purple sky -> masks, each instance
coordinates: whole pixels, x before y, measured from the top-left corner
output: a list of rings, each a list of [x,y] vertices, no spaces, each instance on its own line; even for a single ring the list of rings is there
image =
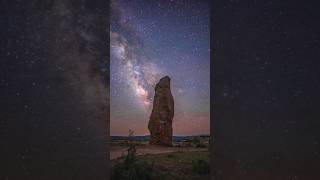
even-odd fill
[[[125,1],[121,0],[112,2],[111,23],[111,46],[110,50],[111,54],[111,135],[127,135],[129,129],[135,130],[135,135],[145,135],[149,134],[147,126],[151,110],[154,93],[154,87],[161,77],[168,75],[171,79],[171,88],[175,103],[175,116],[173,120],[173,135],[186,135],[209,134],[210,112],[210,28],[210,10],[209,1],[193,1],[189,0],[173,1],[149,1],[137,0]]]

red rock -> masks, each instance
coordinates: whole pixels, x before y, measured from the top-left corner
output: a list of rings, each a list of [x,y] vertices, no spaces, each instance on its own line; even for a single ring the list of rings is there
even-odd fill
[[[172,137],[173,131],[172,126],[172,122],[174,115],[174,102],[170,87],[170,79],[168,76],[164,76],[166,77],[161,78],[155,88],[155,94],[153,103],[153,107],[148,126],[150,133],[150,144],[161,145],[172,146]]]

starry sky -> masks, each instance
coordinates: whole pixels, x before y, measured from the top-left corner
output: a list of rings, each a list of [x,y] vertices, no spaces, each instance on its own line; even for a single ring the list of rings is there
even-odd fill
[[[214,53],[213,88],[213,121],[214,152],[211,160],[214,179],[244,179],[248,180],[293,179],[306,180],[319,179],[319,174],[316,170],[320,161],[320,128],[319,113],[320,93],[319,68],[320,42],[319,10],[314,2],[264,0],[254,1],[234,1],[213,1],[212,15],[213,19],[212,27]]]
[[[109,78],[111,82],[111,108],[112,114],[111,133],[127,135],[129,127],[141,134],[147,133],[146,126],[149,115],[149,106],[153,95],[152,86],[162,75],[170,75],[178,113],[173,121],[180,126],[174,128],[176,134],[189,134],[187,126],[197,130],[200,120],[193,116],[209,118],[207,100],[211,98],[211,128],[214,139],[211,149],[210,164],[215,179],[276,180],[311,180],[320,179],[318,171],[320,162],[320,70],[320,23],[320,13],[317,2],[292,0],[248,0],[212,1],[211,16],[211,84],[211,94],[209,98],[207,87],[209,63],[205,59],[208,55],[205,49],[209,48],[208,22],[208,3],[202,0],[178,1],[116,1],[112,5],[112,37],[118,39],[110,44],[107,31],[109,24],[109,0],[28,0],[0,1],[0,148],[0,179],[22,179],[71,180],[106,179],[108,145],[107,140],[109,109]],[[111,72],[109,72],[109,44],[111,48]],[[185,112],[185,118],[177,118]],[[187,123],[194,120],[198,123]],[[202,129],[195,133],[206,131]]]
[[[135,135],[145,135],[149,134],[147,127],[151,111],[155,85],[163,76],[168,75],[171,79],[171,88],[175,103],[175,116],[173,122],[173,131],[174,135],[186,135],[209,134],[210,124],[210,7],[210,1],[191,1],[187,0],[167,1],[147,1],[139,0],[127,1],[111,1],[110,46],[110,103],[111,121],[110,125],[111,135],[127,135],[129,129],[135,130]]]
[[[27,2],[13,1],[0,1],[0,35],[1,39],[0,46],[0,57],[1,61],[0,70],[0,156],[0,167],[1,171],[0,179],[23,179],[27,180],[40,179],[52,180],[57,179],[106,179],[106,145],[105,141],[108,128],[106,122],[108,105],[107,96],[108,88],[104,79],[108,79],[107,62],[108,52],[106,27],[108,27],[108,1],[90,1],[32,0]]]

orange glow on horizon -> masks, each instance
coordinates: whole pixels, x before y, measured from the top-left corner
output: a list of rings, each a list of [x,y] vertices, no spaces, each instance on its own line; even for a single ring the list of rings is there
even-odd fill
[[[173,119],[173,135],[180,136],[191,135],[210,134],[210,117],[209,117],[205,115],[188,115],[181,116]],[[130,129],[134,131],[134,135],[138,136],[149,135],[148,124],[149,119],[144,120],[128,119],[113,119],[111,122],[110,126],[111,132],[109,133],[113,136],[124,136],[128,135],[129,128]]]

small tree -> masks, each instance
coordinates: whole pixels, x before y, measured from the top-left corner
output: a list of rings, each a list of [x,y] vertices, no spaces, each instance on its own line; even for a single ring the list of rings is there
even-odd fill
[[[128,143],[129,147],[127,151],[128,153],[125,160],[125,164],[126,166],[130,166],[136,159],[136,148],[134,143],[133,142],[134,136],[133,138],[134,131],[130,129],[129,128]]]

